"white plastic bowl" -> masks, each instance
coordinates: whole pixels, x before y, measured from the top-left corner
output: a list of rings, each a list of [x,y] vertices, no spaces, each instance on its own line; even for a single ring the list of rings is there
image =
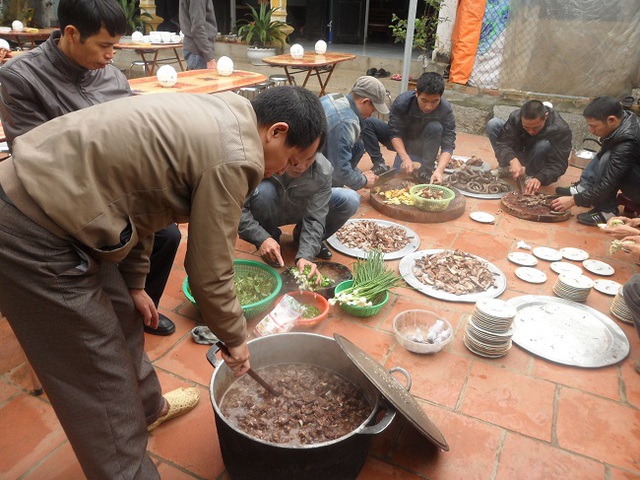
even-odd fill
[[[451,324],[445,319],[433,312],[427,310],[415,309],[405,311],[398,314],[393,321],[393,327],[396,339],[401,346],[414,353],[425,354],[440,352],[453,339],[454,333]],[[437,321],[441,321],[443,324],[442,332],[449,332],[448,337],[432,343],[430,340],[429,330],[435,325]]]

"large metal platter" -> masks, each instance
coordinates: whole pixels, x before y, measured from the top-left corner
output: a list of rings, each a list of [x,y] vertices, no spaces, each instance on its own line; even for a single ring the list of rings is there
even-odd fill
[[[496,282],[496,286],[491,287],[488,291],[462,295],[457,295],[440,290],[425,284],[418,279],[413,272],[416,260],[428,255],[442,252],[445,249],[428,249],[415,252],[406,256],[400,261],[399,268],[399,272],[407,283],[420,292],[432,297],[442,300],[456,302],[465,302],[474,303],[481,299],[490,298],[496,298],[506,290],[506,277],[497,266],[478,256],[472,255],[477,259],[487,263],[489,269],[495,277]]]
[[[463,195],[471,198],[486,199],[500,199],[507,194],[514,190],[513,186],[510,185],[510,190],[506,192],[501,192],[493,194],[489,193],[482,193],[464,190],[458,186],[455,186],[460,192]]]
[[[404,230],[410,241],[400,250],[383,254],[383,260],[393,260],[402,258],[418,249],[420,242],[420,238],[414,231],[407,227],[390,221],[375,219],[354,219],[346,221],[345,225],[356,222],[368,221],[372,221],[380,226],[387,227],[398,227]],[[335,234],[326,239],[330,246],[339,252],[349,256],[366,259],[368,255],[368,250],[348,247],[341,242]]]
[[[512,339],[516,344],[534,354],[551,361],[566,365],[587,368],[597,368],[615,364],[623,360],[629,354],[629,342],[624,333],[616,323],[604,314],[588,306],[556,297],[546,296],[529,295],[513,298],[506,302],[519,310],[514,321],[515,331]]]

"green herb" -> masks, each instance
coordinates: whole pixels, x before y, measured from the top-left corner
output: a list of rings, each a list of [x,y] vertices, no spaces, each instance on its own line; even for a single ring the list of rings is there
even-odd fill
[[[380,297],[390,289],[400,285],[403,281],[402,277],[387,269],[383,259],[383,255],[381,251],[376,249],[368,252],[367,260],[358,259],[353,268],[354,276],[354,280],[351,287],[340,292],[334,298],[329,301],[333,304],[338,303],[345,303],[349,305],[366,306],[371,306],[378,301]]]
[[[309,280],[308,276],[311,270],[311,266],[306,264],[301,273],[297,267],[291,268],[291,272],[300,290],[313,291],[321,288],[325,288],[333,284],[334,280],[319,273],[315,275]],[[321,279],[320,283],[318,285],[316,282],[318,274],[320,275]]]
[[[235,287],[238,300],[242,307],[244,306],[258,302],[266,298],[273,293],[277,281],[271,277],[257,274],[258,275],[247,275],[242,277],[234,276]]]
[[[322,311],[318,308],[313,306],[308,306],[306,304],[302,314],[302,318],[308,319],[310,318],[314,318],[320,315]]]

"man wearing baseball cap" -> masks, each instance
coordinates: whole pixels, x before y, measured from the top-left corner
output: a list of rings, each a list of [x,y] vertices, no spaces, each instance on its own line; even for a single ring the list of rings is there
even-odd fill
[[[357,80],[349,94],[330,94],[321,98],[321,103],[324,109],[328,125],[327,139],[323,148],[323,153],[331,163],[333,167],[333,187],[339,187],[346,186],[354,190],[371,187],[377,179],[377,175],[389,170],[381,156],[374,164],[372,171],[362,172],[357,166],[365,150],[364,144],[360,136],[366,119],[370,117],[376,111],[383,114],[389,114],[389,109],[385,102],[388,97],[387,90],[379,80],[370,76],[363,76]],[[379,141],[373,132],[374,141]]]

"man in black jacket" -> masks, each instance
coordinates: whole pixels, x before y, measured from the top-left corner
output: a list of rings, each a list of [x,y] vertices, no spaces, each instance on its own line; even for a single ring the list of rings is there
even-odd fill
[[[581,223],[594,226],[600,223],[606,223],[608,219],[618,214],[617,194],[620,189],[631,201],[640,202],[640,124],[636,115],[623,109],[619,102],[610,97],[597,97],[588,104],[583,113],[590,132],[601,139],[602,146],[599,152],[584,170],[578,183],[569,187],[558,187],[555,192],[563,196],[554,200],[551,205],[555,210],[566,211],[575,205],[584,207],[593,206],[593,210],[577,215],[577,219]]]
[[[393,168],[409,173],[414,171],[414,162],[419,163],[420,167],[415,176],[425,183],[442,183],[444,170],[448,163],[455,148],[455,119],[451,105],[442,97],[445,87],[443,76],[434,72],[423,73],[418,80],[415,91],[407,91],[398,96],[392,105],[388,124],[374,117],[365,120],[365,127],[361,134],[366,151],[371,157],[373,164],[377,165],[382,157],[378,141],[397,153]],[[377,172],[374,168],[373,173],[379,174],[384,172]]]
[[[508,171],[514,179],[526,174],[526,193],[535,193],[542,185],[546,186],[554,182],[566,172],[571,149],[572,133],[566,122],[550,107],[537,100],[530,100],[519,109],[511,113],[507,121],[495,117],[488,122],[486,129],[499,165],[498,174]]]

